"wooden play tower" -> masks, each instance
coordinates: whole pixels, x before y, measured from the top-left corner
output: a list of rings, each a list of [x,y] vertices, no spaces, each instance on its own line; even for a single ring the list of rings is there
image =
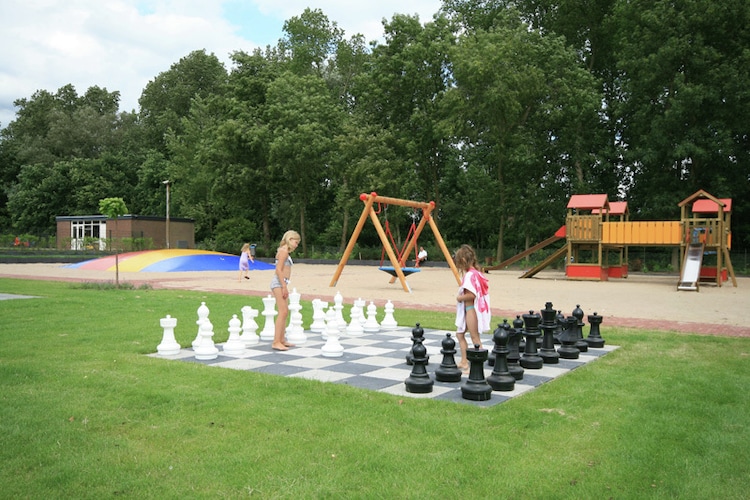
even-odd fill
[[[525,272],[520,278],[529,278],[564,256],[566,278],[580,280],[607,280],[611,278],[623,278],[628,276],[628,246],[679,246],[681,267],[678,290],[698,290],[700,282],[714,282],[718,287],[730,277],[735,288],[737,283],[730,257],[731,237],[730,227],[731,199],[719,199],[704,191],[700,190],[678,204],[681,210],[680,220],[668,221],[629,221],[627,202],[610,202],[606,194],[572,195],[568,203],[566,223],[555,235],[533,249],[539,249],[565,237],[565,245],[553,253],[541,263]],[[499,269],[517,260],[517,256],[486,270]],[[519,255],[526,256],[531,252],[527,251]]]
[[[368,194],[364,193],[360,195],[360,200],[364,202],[365,206],[335,272],[329,287],[335,287],[362,230],[368,218],[372,221],[391,264],[388,268],[383,267],[379,268],[392,275],[391,284],[398,278],[405,292],[411,293],[411,289],[406,280],[406,275],[416,270],[405,267],[406,260],[415,247],[418,238],[427,223],[431,228],[436,241],[460,286],[461,281],[459,273],[431,214],[435,207],[435,202],[420,202],[380,196],[373,192]],[[375,206],[379,207],[383,205],[391,205],[407,207],[422,211],[422,217],[414,232],[410,236],[403,251],[397,256],[378,217],[379,209],[375,210]]]

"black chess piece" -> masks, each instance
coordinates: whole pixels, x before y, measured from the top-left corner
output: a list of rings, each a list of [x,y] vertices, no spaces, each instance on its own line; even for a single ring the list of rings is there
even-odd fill
[[[522,353],[525,351],[524,328],[524,323],[522,319],[521,320],[521,315],[517,315],[515,319],[513,320],[512,325],[520,334],[518,344],[519,352]]]
[[[462,373],[460,369],[458,368],[454,357],[456,353],[455,346],[455,340],[452,338],[450,333],[446,333],[446,337],[442,341],[442,346],[441,353],[443,354],[443,358],[441,364],[435,371],[436,380],[442,382],[461,382]]]
[[[561,345],[560,336],[562,332],[565,321],[565,317],[561,310],[558,309],[556,317],[556,327],[553,335],[554,337],[554,341],[556,345]]]
[[[576,346],[580,352],[588,352],[588,343],[584,340],[583,333],[583,329],[584,323],[582,320],[584,316],[584,312],[580,307],[580,305],[576,305],[576,308],[572,312],[572,316],[577,319],[576,330]]]
[[[587,317],[590,325],[590,329],[589,336],[585,339],[590,348],[603,348],[605,344],[605,340],[601,337],[600,330],[600,326],[604,318],[595,312]]]
[[[406,365],[412,365],[413,357],[413,348],[416,343],[416,340],[419,339],[424,343],[424,329],[420,325],[420,323],[416,323],[416,327],[412,329],[412,335],[411,339],[413,343],[412,347],[409,352],[406,356]]]
[[[505,319],[501,326],[509,332],[509,340],[507,345],[509,350],[507,357],[508,368],[510,372],[516,380],[522,380],[523,378],[524,369],[519,365],[520,355],[520,348],[519,343],[522,336],[522,331],[515,328],[511,328]],[[516,323],[514,320],[514,326]]]
[[[576,336],[577,320],[575,317],[571,316],[566,318],[560,338],[562,344],[560,348],[558,348],[558,352],[561,358],[566,359],[578,359],[580,355],[580,351],[575,345],[577,340]]]
[[[559,355],[555,348],[554,337],[554,332],[557,320],[556,316],[556,312],[552,307],[552,302],[547,302],[544,309],[541,312],[541,327],[543,334],[542,345],[539,351],[539,355],[542,359],[544,364],[559,364]]]
[[[491,399],[492,388],[487,382],[484,373],[484,364],[488,356],[488,351],[478,345],[474,345],[474,348],[467,348],[467,358],[470,364],[470,371],[468,379],[461,388],[462,397],[467,400],[480,401],[485,401]]]
[[[509,332],[501,326],[498,326],[493,335],[493,341],[495,345],[493,349],[496,361],[492,372],[487,378],[487,383],[491,386],[493,390],[500,391],[511,391],[514,389],[515,379],[508,369],[507,359],[507,355],[509,351],[507,345],[509,338]]]
[[[541,334],[539,330],[540,315],[536,314],[532,311],[523,315],[524,329],[524,335],[526,339],[525,349],[519,362],[522,367],[526,369],[541,369],[543,366],[543,359],[538,355],[537,346],[537,339]]]
[[[412,393],[428,393],[432,392],[434,383],[427,372],[425,366],[428,360],[427,351],[420,338],[418,338],[412,348],[413,355],[412,362],[412,372],[405,380],[406,391]]]

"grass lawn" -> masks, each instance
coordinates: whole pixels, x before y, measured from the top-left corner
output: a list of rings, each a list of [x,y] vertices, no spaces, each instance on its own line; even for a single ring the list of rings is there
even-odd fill
[[[612,328],[602,325],[602,337],[622,348],[522,396],[488,409],[427,399],[402,398],[335,384],[149,358],[163,337],[159,319],[169,314],[177,318],[176,339],[184,347],[196,337],[196,308],[205,300],[210,309],[217,343],[227,340],[227,320],[246,304],[262,310],[261,298],[186,291],[139,289],[102,289],[67,283],[0,279],[0,292],[32,295],[40,298],[0,301],[0,462],[0,498],[467,498],[748,498],[750,482],[750,340]],[[396,317],[402,326],[420,322],[424,327],[452,329],[453,314],[399,310]],[[305,325],[310,325],[312,307],[304,302]]]

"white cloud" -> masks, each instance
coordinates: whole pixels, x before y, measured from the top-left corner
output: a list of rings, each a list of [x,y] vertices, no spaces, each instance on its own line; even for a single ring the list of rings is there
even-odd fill
[[[394,13],[418,14],[423,23],[429,21],[442,3],[438,0],[421,0],[409,2],[408,7],[397,1],[359,2],[330,0],[313,3],[300,0],[149,0],[1,0],[0,17],[4,22],[0,34],[0,126],[5,127],[14,117],[13,100],[30,97],[38,90],[54,91],[71,83],[81,95],[92,85],[121,93],[121,110],[137,110],[140,94],[147,83],[193,50],[205,49],[229,65],[229,54],[237,50],[250,51],[256,47],[274,43],[282,36],[280,28],[284,20],[300,15],[306,7],[320,9],[350,36],[361,32],[369,40],[381,39],[382,35],[382,18],[390,19]],[[227,19],[224,13],[239,5],[244,9],[244,16]],[[275,27],[279,33],[266,33]],[[266,21],[276,19],[276,24]],[[252,29],[246,27],[254,22]]]

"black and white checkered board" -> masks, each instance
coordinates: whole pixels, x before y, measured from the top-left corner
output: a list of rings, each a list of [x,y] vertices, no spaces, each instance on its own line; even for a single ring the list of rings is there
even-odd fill
[[[154,353],[150,356],[199,363],[210,366],[253,371],[282,376],[299,377],[326,382],[345,384],[360,388],[382,392],[398,396],[434,399],[485,406],[492,406],[524,393],[594,360],[617,348],[611,345],[581,353],[578,360],[560,359],[559,364],[546,364],[540,369],[526,369],[522,380],[516,381],[514,390],[509,392],[493,391],[490,399],[486,401],[473,401],[462,398],[461,387],[468,379],[468,375],[463,375],[461,382],[453,383],[435,381],[435,371],[442,361],[441,346],[447,332],[438,330],[425,330],[424,344],[430,357],[427,371],[434,382],[433,391],[425,394],[407,393],[404,381],[410,375],[412,367],[406,364],[406,357],[412,346],[411,327],[400,327],[394,330],[371,333],[356,337],[342,335],[340,342],[344,349],[342,357],[324,357],[320,349],[325,343],[320,334],[305,331],[308,341],[286,351],[274,351],[267,341],[248,347],[242,356],[230,356],[223,352],[223,344],[217,343],[218,357],[212,360],[196,360],[193,348],[183,348],[178,355],[162,356]],[[491,335],[483,335],[483,347],[491,351],[494,346]],[[485,376],[492,374],[492,368],[485,363]]]

